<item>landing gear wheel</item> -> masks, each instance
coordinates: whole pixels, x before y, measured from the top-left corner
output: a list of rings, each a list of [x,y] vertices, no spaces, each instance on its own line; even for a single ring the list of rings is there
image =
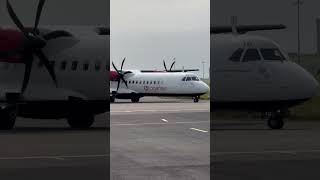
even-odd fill
[[[95,120],[93,115],[82,115],[84,114],[80,115],[81,114],[77,115],[72,115],[67,119],[68,121],[69,126],[74,129],[88,129],[93,125],[94,121]]]
[[[269,116],[268,121],[268,126],[272,129],[282,129],[284,125],[284,120],[283,122],[284,117],[283,114],[282,114],[279,112],[274,112]]]
[[[4,108],[6,109],[1,109],[0,112],[0,130],[10,130],[14,128],[15,123],[17,115],[16,110],[15,108]]]
[[[199,101],[199,96],[197,96],[193,98],[194,103],[198,103]]]
[[[136,96],[131,98],[132,103],[138,103],[140,99],[140,98]]]
[[[113,103],[115,102],[115,97],[114,96],[110,96],[110,102]]]

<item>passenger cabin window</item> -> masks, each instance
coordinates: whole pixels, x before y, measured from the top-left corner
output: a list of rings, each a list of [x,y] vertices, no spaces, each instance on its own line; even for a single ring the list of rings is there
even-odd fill
[[[101,63],[100,62],[96,62],[95,65],[95,69],[96,71],[100,71],[101,67]]]
[[[279,49],[275,48],[261,48],[260,50],[262,55],[265,61],[266,60],[277,60],[281,61],[285,60],[285,58]]]
[[[83,65],[83,69],[84,71],[88,71],[89,69],[89,63],[87,62],[86,61]]]
[[[240,62],[241,57],[244,50],[243,48],[240,48],[238,49],[233,53],[229,59],[230,60],[236,62]]]
[[[247,49],[247,51],[245,53],[242,61],[245,62],[252,61],[256,61],[261,60],[261,58],[257,49]]]
[[[72,63],[71,70],[76,71],[77,70],[78,62],[79,61],[73,61]]]
[[[67,65],[67,61],[62,61],[61,64],[60,68],[62,69],[60,70],[64,70],[62,71],[66,70]]]

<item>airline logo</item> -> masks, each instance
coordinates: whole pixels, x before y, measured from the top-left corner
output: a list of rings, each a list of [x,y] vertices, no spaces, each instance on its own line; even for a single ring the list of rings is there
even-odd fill
[[[166,87],[162,87],[160,86],[156,87],[152,86],[144,86],[144,91],[147,92],[164,92],[168,89]]]

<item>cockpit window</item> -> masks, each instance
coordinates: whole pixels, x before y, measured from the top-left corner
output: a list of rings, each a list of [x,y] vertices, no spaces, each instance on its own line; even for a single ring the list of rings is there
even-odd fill
[[[185,81],[186,79],[186,77],[183,77],[182,81]]]
[[[247,49],[247,51],[245,53],[242,61],[244,62],[253,61],[261,60],[261,58],[257,49]]]
[[[192,80],[191,77],[187,77],[186,80],[187,81],[191,81]]]
[[[199,78],[195,76],[193,76],[192,79],[192,81],[199,81]]]
[[[241,57],[244,50],[243,48],[240,48],[238,49],[233,53],[229,59],[230,60],[235,62],[239,62]]]
[[[265,61],[266,60],[278,60],[282,61],[286,59],[285,58],[279,49],[275,48],[261,48],[260,50],[262,55]]]

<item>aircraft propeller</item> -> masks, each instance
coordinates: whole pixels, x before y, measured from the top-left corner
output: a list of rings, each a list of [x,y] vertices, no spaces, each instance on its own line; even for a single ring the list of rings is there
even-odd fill
[[[168,70],[166,65],[165,60],[163,60],[163,64],[166,72],[171,72],[174,65],[176,62],[174,57],[173,60],[174,61],[171,65],[169,70]]]
[[[38,28],[43,8],[46,0],[40,0],[37,9],[35,21],[33,29],[27,28],[23,25],[14,11],[11,4],[10,4],[9,0],[6,1],[7,6],[7,10],[11,18],[14,23],[23,34],[22,42],[20,47],[12,51],[6,52],[1,52],[0,57],[3,58],[8,58],[13,56],[20,55],[24,61],[25,66],[25,70],[21,93],[24,93],[28,85],[31,73],[33,61],[35,56],[42,62],[49,73],[57,88],[57,81],[55,72],[49,61],[49,60],[45,54],[42,49],[46,47],[48,41],[62,37],[73,37],[71,33],[61,30],[53,31],[43,35],[40,34],[40,30]]]
[[[118,69],[117,69],[113,62],[112,63],[113,66],[116,71],[117,71],[118,75],[118,80],[117,91],[118,91],[120,86],[121,80],[125,83],[125,84],[128,89],[128,85],[127,82],[124,78],[125,75],[133,72],[128,71],[124,72],[123,71],[123,66],[126,59],[127,58],[124,58],[121,64],[120,72]]]

